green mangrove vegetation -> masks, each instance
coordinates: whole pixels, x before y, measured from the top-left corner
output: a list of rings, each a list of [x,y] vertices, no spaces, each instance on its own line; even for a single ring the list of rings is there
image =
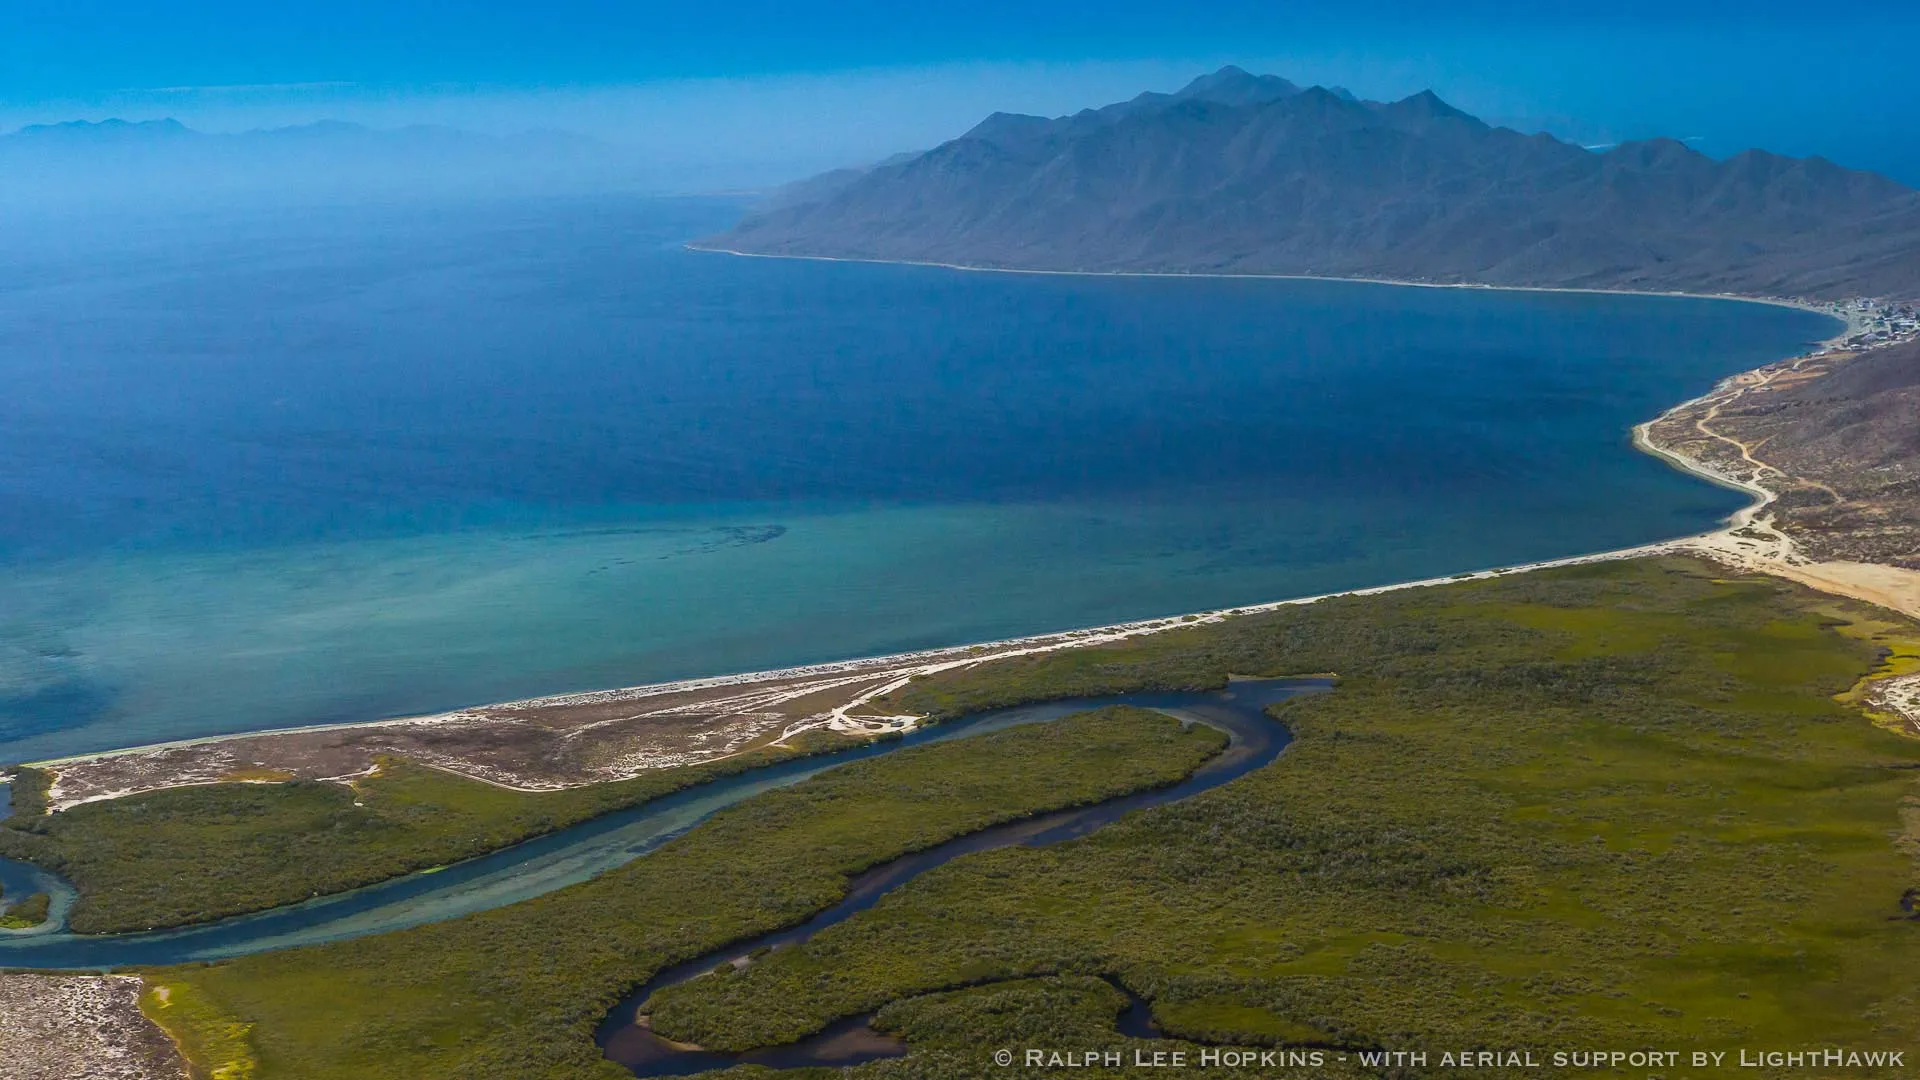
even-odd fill
[[[1223,685],[1229,676],[1338,671],[1339,691],[1281,707],[1297,740],[1275,764],[1188,800],[1129,816],[1078,841],[967,856],[928,873],[807,943],[657,994],[650,1008],[657,1031],[718,1049],[770,1044],[862,1012],[908,1039],[912,1054],[852,1069],[855,1080],[1008,1076],[989,1059],[998,1046],[1172,1046],[1122,1040],[1113,1025],[1127,987],[1175,1038],[1355,1054],[1299,1076],[1413,1075],[1358,1065],[1357,1051],[1528,1048],[1914,1047],[1920,1037],[1920,927],[1900,902],[1920,881],[1920,743],[1890,734],[1841,701],[1915,628],[1883,613],[1765,578],[1727,578],[1693,560],[1658,559],[1570,568],[1286,608],[1105,647],[998,662],[915,682],[894,703],[952,714],[994,704],[1125,690]],[[667,964],[799,919],[831,902],[855,869],[1011,815],[1169,778],[1211,751],[1200,733],[1113,712],[875,759],[742,804],[623,870],[528,903],[401,933],[155,974],[198,1004],[187,1045],[227,1045],[263,1078],[616,1078],[588,1038],[603,1009]]]
[[[839,899],[851,874],[881,862],[999,822],[1176,782],[1225,747],[1222,732],[1139,709],[1114,708],[890,754],[848,765],[736,805],[642,859],[591,881],[509,907],[392,934],[153,973],[155,992],[193,1007],[153,1011],[186,1047],[204,1047],[201,1072],[257,1070],[258,1077],[401,1078],[405,1080],[619,1076],[590,1039],[594,1026],[620,996],[664,967],[732,941],[795,923]]]
[[[21,819],[27,819],[43,814],[48,806],[48,795],[52,782],[52,776],[44,770],[25,766],[14,768],[9,778],[9,806],[12,816]]]
[[[1920,1038],[1920,924],[1904,916],[1900,897],[1920,879],[1902,844],[1904,806],[1912,823],[1920,743],[1889,734],[1834,700],[1879,663],[1892,621],[1769,579],[1718,580],[1688,562],[1643,561],[1318,604],[1095,653],[1043,656],[927,681],[906,699],[961,710],[979,702],[1080,692],[1091,685],[1202,685],[1231,672],[1337,668],[1340,692],[1291,704],[1285,715],[1297,739],[1279,763],[1239,781],[1054,848],[999,850],[932,870],[860,915],[743,970],[680,985],[655,995],[655,1030],[716,1049],[789,1041],[841,1016],[891,1009],[933,991],[1058,975],[1110,975],[1147,999],[1166,1032],[1202,1042],[1375,1049],[1806,1046],[1911,1048]],[[1062,1035],[1083,1012],[1063,1005]]]
[[[17,902],[10,903],[0,894],[0,929],[24,929],[38,926],[46,921],[50,912],[51,898],[48,893],[33,893]]]
[[[83,805],[45,816],[45,773],[23,769],[14,802],[40,808],[0,822],[0,855],[32,861],[67,876],[80,894],[68,921],[77,933],[104,933],[177,926],[276,907],[485,854],[538,835],[804,752],[839,748],[842,742],[818,741],[803,750],[762,749],[724,760],[650,772],[634,778],[542,793],[512,790],[395,758],[384,759],[376,773],[347,785],[332,782],[230,783],[178,788]]]

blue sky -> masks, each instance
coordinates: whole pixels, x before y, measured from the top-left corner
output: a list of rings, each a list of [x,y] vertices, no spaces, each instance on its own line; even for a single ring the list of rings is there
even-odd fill
[[[1056,113],[1178,83],[1227,61],[1305,81],[1345,84],[1366,96],[1397,97],[1426,87],[1486,118],[1593,142],[1668,133],[1722,154],[1756,144],[1794,154],[1816,153],[1920,183],[1920,81],[1906,75],[1920,49],[1920,4],[1841,0],[1815,5],[1705,0],[1621,0],[1569,15],[1568,5],[1471,0],[1447,4],[1352,0],[1343,3],[981,0],[961,4],[850,2],[469,2],[179,3],[80,1],[60,5],[0,1],[0,127],[71,117],[172,115],[216,131],[336,116],[382,124],[430,121],[487,129],[558,126],[630,143],[666,159],[732,156],[778,172],[860,159],[938,142],[993,108]]]

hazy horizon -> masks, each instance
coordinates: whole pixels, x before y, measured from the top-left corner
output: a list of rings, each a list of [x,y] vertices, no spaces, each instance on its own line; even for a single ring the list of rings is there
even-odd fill
[[[49,12],[18,20],[0,52],[10,76],[0,103],[0,132],[64,121],[176,119],[199,132],[235,133],[337,120],[383,129],[432,124],[499,137],[530,131],[567,131],[600,141],[630,190],[700,192],[762,188],[950,140],[995,110],[1055,116],[1178,86],[1225,63],[1390,101],[1427,89],[1488,122],[1592,146],[1653,137],[1675,137],[1716,158],[1754,147],[1796,157],[1815,155],[1920,187],[1920,147],[1899,134],[1920,110],[1920,86],[1901,76],[1920,17],[1842,1],[1814,20],[1783,7],[1686,0],[1656,6],[1634,0],[1604,16],[1565,16],[1482,0],[1435,11],[1397,2],[1361,14],[1318,3],[1279,13],[1230,2],[1176,18],[1149,5],[1053,3],[1034,11],[988,0],[965,11],[887,12],[855,4],[740,6],[705,13],[563,1],[535,20],[507,5],[477,5],[458,19],[410,4],[259,13],[216,1],[160,12],[109,2],[113,19]]]
[[[386,198],[439,199],[485,196],[745,194],[764,191],[834,169],[864,165],[897,153],[922,151],[959,135],[996,110],[1057,116],[1130,98],[1143,90],[1174,91],[1203,70],[1188,68],[1188,74],[1090,92],[1085,100],[1063,102],[1073,82],[1019,86],[997,80],[994,96],[953,93],[953,85],[939,86],[943,110],[914,110],[912,94],[878,94],[877,86],[901,73],[865,73],[866,84],[839,82],[835,89],[788,87],[821,110],[815,120],[842,113],[876,119],[853,100],[867,93],[894,104],[892,115],[859,129],[857,139],[821,139],[814,125],[801,124],[793,134],[728,140],[688,139],[684,129],[618,132],[607,120],[635,104],[614,91],[581,92],[569,107],[531,108],[530,99],[497,99],[489,110],[475,97],[445,98],[429,110],[392,101],[377,109],[309,102],[312,112],[176,110],[154,117],[132,109],[46,120],[0,132],[0,197],[9,219],[117,208],[160,212]],[[730,123],[743,132],[781,111],[777,104],[737,86],[725,94],[682,87],[653,94],[683,93],[700,108],[731,110]],[[1479,113],[1487,121],[1601,150],[1621,141],[1605,132],[1583,135],[1572,121],[1558,125]],[[13,139],[40,125],[100,124],[106,121],[150,125],[146,131],[96,132],[91,140]],[[1314,79],[1258,65],[1250,70],[1281,75],[1306,85],[1337,86],[1372,100],[1395,100],[1412,93],[1375,94],[1356,80]],[[1714,147],[1706,137],[1652,131],[1633,138],[1674,137],[1721,159],[1748,147]],[[208,138],[149,138],[163,121]],[[1100,75],[1117,83],[1135,74],[1115,69]],[[685,108],[656,104],[654,111],[680,116]]]

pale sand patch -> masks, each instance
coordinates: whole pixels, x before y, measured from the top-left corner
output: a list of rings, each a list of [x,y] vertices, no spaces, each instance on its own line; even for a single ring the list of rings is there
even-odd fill
[[[1920,673],[1916,673],[1883,679],[1869,689],[1867,699],[1870,704],[1904,718],[1908,733],[1920,736]]]
[[[103,975],[53,975],[23,973],[0,975],[0,1080],[185,1080],[189,1072],[175,1047],[160,1029],[138,1009],[143,980],[135,976]]]
[[[1724,410],[1749,394],[1762,393],[1778,382],[1799,377],[1807,361],[1828,353],[1828,349],[1725,379],[1705,396],[1678,405],[1634,429],[1634,445],[1685,471],[1753,496],[1753,503],[1738,513],[1721,530],[1675,543],[1676,549],[1693,551],[1735,568],[1782,577],[1828,593],[1861,600],[1920,620],[1920,571],[1882,564],[1812,560],[1802,553],[1791,537],[1776,527],[1771,508],[1780,494],[1769,483],[1791,478],[1755,454],[1757,448],[1714,429],[1713,422]]]

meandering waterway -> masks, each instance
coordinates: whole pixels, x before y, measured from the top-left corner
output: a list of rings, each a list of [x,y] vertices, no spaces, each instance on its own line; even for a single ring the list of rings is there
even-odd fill
[[[1287,741],[1284,729],[1264,716],[1264,706],[1289,696],[1328,688],[1327,680],[1237,681],[1224,692],[1105,697],[1046,703],[990,712],[843,752],[791,761],[718,780],[453,866],[269,911],[176,930],[110,935],[76,935],[58,923],[73,891],[44,870],[0,858],[0,880],[11,897],[48,890],[56,897],[55,920],[37,931],[0,932],[0,968],[93,969],[206,961],[392,931],[511,904],[586,880],[649,853],[720,810],[771,789],[796,783],[830,768],[912,746],[962,739],[1024,723],[1042,722],[1110,703],[1169,710],[1226,729],[1235,737],[1231,746],[1174,786],[985,830],[871,871],[856,881],[847,900],[819,918],[844,918],[905,878],[962,853],[1027,840],[1050,842],[1083,833],[1130,810],[1187,797],[1272,761]]]
[[[873,906],[881,897],[926,872],[961,856],[1015,845],[1044,846],[1075,839],[1136,810],[1176,802],[1228,782],[1274,761],[1290,740],[1286,729],[1265,715],[1266,707],[1282,699],[1329,688],[1325,680],[1246,680],[1233,683],[1223,692],[1125,696],[1056,703],[1048,709],[1076,709],[1121,703],[1163,710],[1188,720],[1216,726],[1230,733],[1230,746],[1179,783],[1083,807],[1073,807],[984,829],[873,867],[854,878],[844,899],[798,926],[735,943],[662,971],[612,1010],[596,1036],[607,1055],[643,1077],[687,1074],[748,1063],[772,1067],[843,1066],[905,1052],[903,1044],[874,1031],[863,1017],[847,1018],[795,1043],[738,1054],[715,1053],[674,1044],[654,1034],[643,1013],[648,999],[659,989],[698,978],[724,964],[744,964],[763,950],[791,947]],[[1145,1027],[1144,1017],[1134,1015],[1130,1027]]]

